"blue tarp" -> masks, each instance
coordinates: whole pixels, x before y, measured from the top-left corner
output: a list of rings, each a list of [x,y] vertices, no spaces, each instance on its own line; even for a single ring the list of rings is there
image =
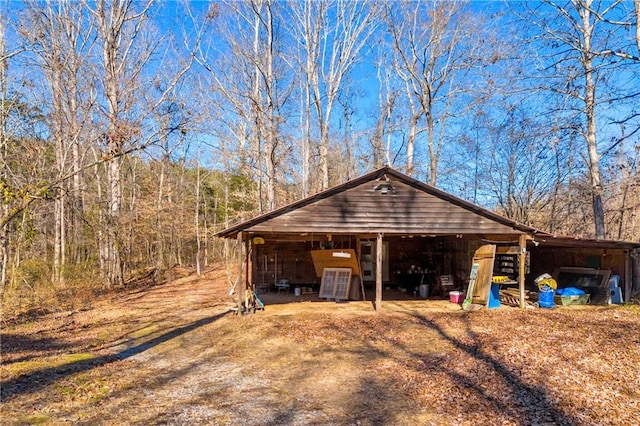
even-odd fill
[[[574,287],[567,287],[565,288],[559,289],[555,292],[559,295],[563,296],[584,295],[585,293],[586,292],[582,290]]]

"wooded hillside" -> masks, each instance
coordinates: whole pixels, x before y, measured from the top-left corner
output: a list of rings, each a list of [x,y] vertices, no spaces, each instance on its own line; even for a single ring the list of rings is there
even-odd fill
[[[499,2],[403,2],[326,0],[293,2],[262,0],[230,2],[167,2],[121,0],[4,2],[0,7],[0,243],[2,300],[10,313],[59,302],[69,296],[121,287],[135,279],[158,280],[175,265],[203,266],[230,251],[211,235],[230,224],[286,204],[387,164],[405,173],[520,222],[558,234],[637,241],[640,237],[640,84],[640,2],[551,1],[519,3],[516,11]]]

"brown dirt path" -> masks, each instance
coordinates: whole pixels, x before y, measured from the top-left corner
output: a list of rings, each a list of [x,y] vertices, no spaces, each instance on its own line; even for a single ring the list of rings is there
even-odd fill
[[[240,318],[227,312],[231,304],[225,272],[218,268],[199,278],[191,276],[151,289],[118,296],[97,303],[92,310],[52,315],[2,329],[2,424],[174,424],[306,425],[310,424],[365,425],[391,424],[634,424],[640,411],[640,313],[637,307],[541,310],[500,309],[469,314],[446,302],[402,301],[386,302],[381,313],[373,312],[369,303],[300,302],[291,296],[266,295],[267,310]]]

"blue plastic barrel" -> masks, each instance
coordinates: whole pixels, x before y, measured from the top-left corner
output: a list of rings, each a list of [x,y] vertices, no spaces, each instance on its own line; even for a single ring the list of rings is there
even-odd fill
[[[540,307],[545,308],[551,308],[555,307],[554,298],[555,292],[551,287],[545,286],[539,289],[539,294],[538,303]]]

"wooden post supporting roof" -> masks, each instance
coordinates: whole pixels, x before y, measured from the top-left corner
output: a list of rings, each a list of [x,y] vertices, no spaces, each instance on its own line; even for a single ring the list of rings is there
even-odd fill
[[[625,270],[624,293],[624,302],[629,302],[631,298],[631,294],[633,287],[633,272],[631,250],[627,250],[625,257]]]
[[[518,279],[519,285],[519,306],[524,309],[526,307],[525,294],[525,281],[526,259],[526,250],[527,234],[521,234],[519,238],[520,255],[518,256],[519,260],[519,275]]]
[[[236,288],[238,300],[237,305],[238,311],[238,315],[242,315],[242,304],[244,295],[243,294],[243,290],[244,284],[242,278],[243,262],[244,264],[243,253],[243,237],[242,232],[238,232],[237,237],[238,263],[238,277],[236,281]]]
[[[250,259],[252,248],[251,239],[244,240],[243,246],[244,260],[245,265],[244,269],[245,271],[244,278],[244,284],[243,284],[245,307],[248,308],[249,296],[252,289],[250,285],[251,279],[250,272]]]
[[[248,266],[246,273],[248,278],[248,283],[252,289],[257,291],[258,281],[256,270],[256,265],[258,264],[257,255],[257,245],[250,241],[249,245],[250,249],[250,257],[248,254],[247,258],[249,259]]]
[[[382,233],[378,233],[377,237],[376,252],[376,285],[375,310],[379,310],[381,308],[382,298],[382,287],[383,273],[382,275],[383,267],[382,263],[383,259],[383,250]]]

